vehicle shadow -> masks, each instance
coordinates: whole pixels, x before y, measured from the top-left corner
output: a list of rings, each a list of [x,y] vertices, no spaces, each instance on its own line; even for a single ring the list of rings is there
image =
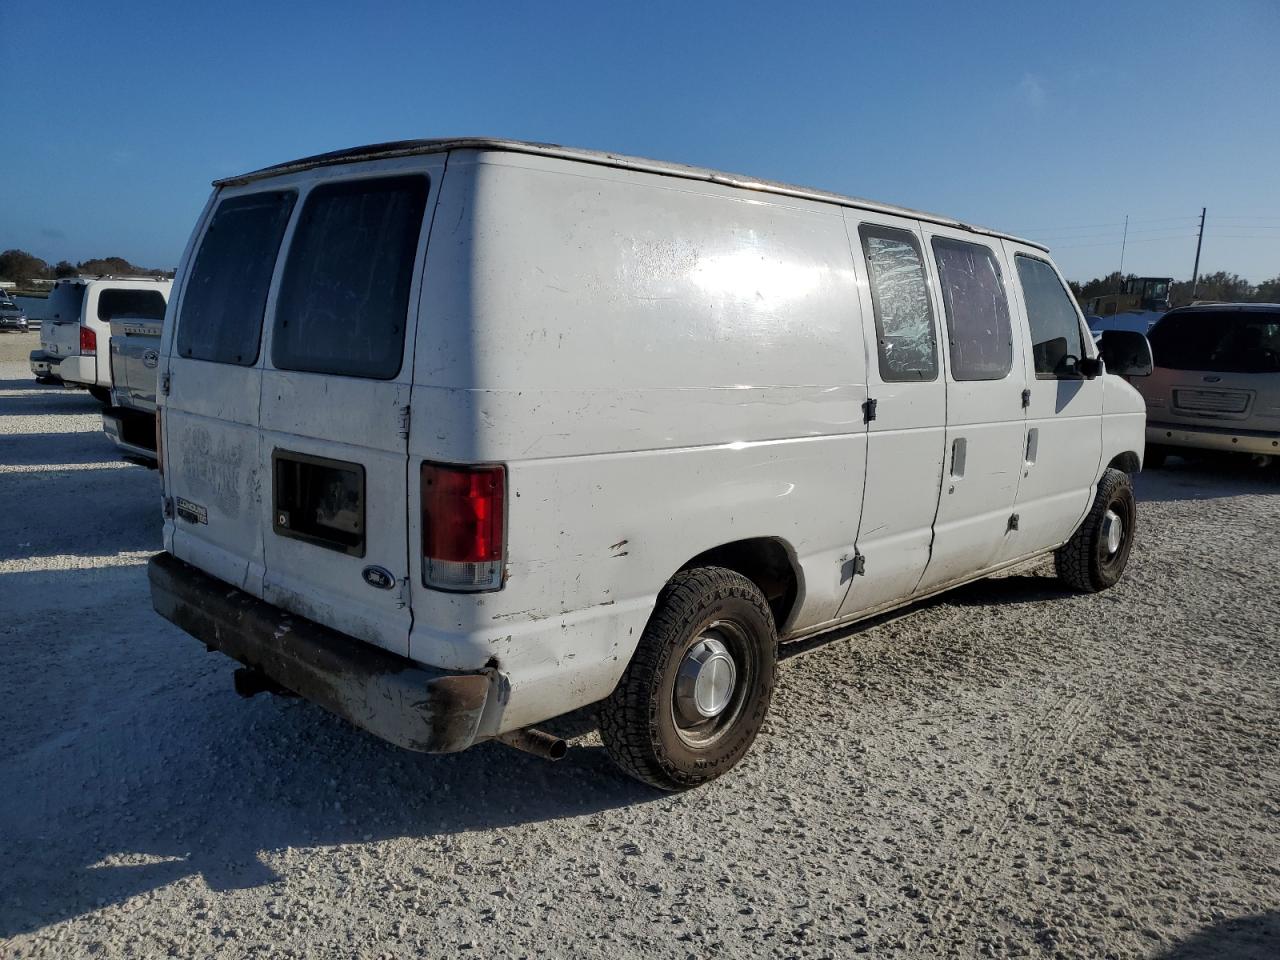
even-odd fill
[[[62,464],[101,464],[104,469],[113,468],[121,460],[111,440],[101,430],[10,434],[5,436],[3,453],[0,458],[4,466],[54,466]]]
[[[1273,960],[1280,955],[1280,911],[1274,911],[1225,920],[1199,931],[1158,956],[1157,960]]]
[[[127,551],[160,550],[162,521],[159,505],[159,481],[157,472],[117,459],[111,442],[103,435],[71,433],[18,435],[6,437],[3,455],[4,464],[33,469],[4,473],[3,486],[9,501],[26,505],[5,519],[4,536],[0,538],[0,561],[29,560],[38,566],[40,557],[56,555],[111,557]]]
[[[1139,501],[1164,502],[1193,501],[1280,493],[1280,469],[1275,464],[1260,468],[1249,458],[1242,455],[1221,455],[1192,458],[1170,457],[1161,468],[1143,470],[1135,479],[1135,492]]]
[[[66,387],[60,384],[42,384],[29,377],[28,379],[0,379],[0,415],[97,412],[102,406],[86,390]]]
[[[913,603],[907,606],[811,637],[781,644],[778,659],[785,660],[831,644],[844,641],[883,625],[941,605],[980,606],[1003,604],[1038,603],[1046,600],[1065,599],[1075,595],[1051,572],[1037,572],[1043,569],[1039,565],[1020,568],[1021,572],[986,578]]]
[[[4,701],[6,746],[0,765],[0,939],[35,930],[195,875],[218,891],[275,883],[288,873],[292,848],[325,847],[406,839],[427,844],[427,858],[441,857],[439,880],[473,866],[448,858],[449,835],[575,817],[657,800],[667,796],[620,775],[596,739],[580,742],[557,764],[489,742],[455,755],[421,755],[393,747],[300,700],[263,696],[244,701],[232,691],[233,662],[206,654],[199,644],[151,613],[144,566],[101,569],[0,574],[0,607],[18,617],[19,625],[0,624],[0,700]],[[578,737],[595,727],[592,711],[582,709],[546,726],[559,734]],[[38,595],[65,598],[64,607],[39,624],[23,623],[23,611],[46,610]],[[411,880],[428,886],[438,881],[429,873]]]

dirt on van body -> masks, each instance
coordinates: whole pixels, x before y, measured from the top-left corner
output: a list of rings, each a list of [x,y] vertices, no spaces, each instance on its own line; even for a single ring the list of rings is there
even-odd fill
[[[980,584],[788,657],[766,731],[740,769],[705,788],[679,796],[658,795],[613,771],[585,712],[552,725],[575,739],[568,759],[554,765],[494,744],[440,758],[390,748],[304,702],[235,696],[230,662],[203,649],[150,611],[144,560],[160,546],[157,474],[117,460],[86,394],[35,386],[21,362],[0,368],[0,741],[0,955],[7,957],[742,957],[951,956],[1276,958],[1280,948],[1280,478],[1239,464],[1182,464],[1138,477],[1141,529],[1128,574],[1115,589],[1095,597],[1065,594],[1044,564]]]

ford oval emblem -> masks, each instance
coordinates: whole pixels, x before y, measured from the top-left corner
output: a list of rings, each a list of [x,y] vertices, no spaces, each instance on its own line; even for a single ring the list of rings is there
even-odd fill
[[[159,362],[159,355],[157,350],[149,349],[142,354],[142,360],[143,364],[146,368],[153,369],[157,367]]]
[[[1219,376],[1208,375],[1203,378],[1205,382],[1212,383],[1216,383],[1220,382],[1222,378]]]
[[[363,579],[371,586],[380,589],[391,589],[395,583],[395,578],[391,572],[382,567],[370,565],[364,568],[362,572]]]

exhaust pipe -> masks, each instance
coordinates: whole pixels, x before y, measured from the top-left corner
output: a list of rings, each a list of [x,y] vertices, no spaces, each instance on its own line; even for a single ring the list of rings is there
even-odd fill
[[[562,759],[567,754],[567,744],[565,740],[547,732],[530,727],[498,735],[496,739],[511,747],[553,761]]]

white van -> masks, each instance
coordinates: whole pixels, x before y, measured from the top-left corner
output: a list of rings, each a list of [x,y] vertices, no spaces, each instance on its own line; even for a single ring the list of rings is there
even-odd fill
[[[173,282],[165,279],[113,277],[83,278],[58,279],[51,290],[47,310],[48,318],[41,323],[41,349],[30,353],[30,369],[40,382],[61,381],[70,386],[85,388],[102,403],[109,404],[112,384],[110,346],[112,319],[131,319],[142,322],[162,320]]]
[[[180,267],[159,354],[165,551],[149,565],[155,609],[208,645],[240,661],[239,690],[292,690],[390,742],[421,751],[454,751],[493,737],[554,756],[564,745],[532,725],[599,702],[603,743],[626,771],[662,789],[686,788],[721,774],[744,755],[762,725],[774,685],[778,643],[830,630],[1055,550],[1060,575],[1074,589],[1102,590],[1122,575],[1137,521],[1129,474],[1141,468],[1145,406],[1125,380],[1105,373],[1079,311],[1042,247],[943,217],[705,170],[546,145],[493,140],[427,140],[378,145],[312,157],[216,183]],[[1123,373],[1150,370],[1139,349]]]

